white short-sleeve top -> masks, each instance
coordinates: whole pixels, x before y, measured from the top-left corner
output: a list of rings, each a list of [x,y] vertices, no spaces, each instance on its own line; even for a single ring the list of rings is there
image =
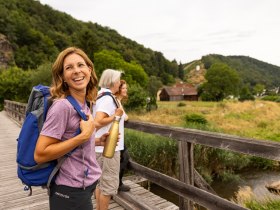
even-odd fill
[[[107,114],[110,116],[114,115],[117,107],[111,96],[107,95],[105,95],[96,101],[96,105],[94,110],[93,111],[93,115],[95,116],[97,112],[102,112]],[[119,124],[119,128],[120,138],[115,150],[115,151],[119,151],[124,149],[124,120],[125,116],[123,115],[122,114],[121,119]],[[104,133],[108,132],[110,128],[112,123],[109,123],[109,124],[97,130],[95,136],[97,138],[101,137]],[[104,148],[103,146],[97,146],[96,145],[95,150],[97,153],[102,153]],[[98,91],[98,95],[102,94],[104,92],[111,92],[110,90],[102,87],[100,91]]]

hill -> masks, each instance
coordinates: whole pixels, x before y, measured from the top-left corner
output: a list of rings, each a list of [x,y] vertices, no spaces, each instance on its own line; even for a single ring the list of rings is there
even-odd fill
[[[167,60],[161,52],[154,51],[140,44],[121,35],[116,31],[107,27],[103,27],[97,23],[87,22],[83,22],[75,19],[68,14],[57,11],[47,5],[42,5],[39,1],[29,0],[0,0],[0,37],[4,42],[1,41],[0,46],[12,46],[3,51],[0,50],[0,61],[4,61],[0,68],[6,68],[6,64],[11,65],[15,65],[25,70],[30,69],[36,69],[41,65],[53,61],[59,51],[69,46],[76,46],[82,48],[94,62],[94,54],[105,50],[110,50],[119,53],[126,62],[133,62],[141,65],[145,71],[150,76],[155,76],[161,80],[164,84],[172,83],[179,75],[178,65],[175,60],[171,61]],[[186,74],[186,80],[192,84],[199,85],[205,81],[204,76],[207,70],[213,63],[220,62],[224,63],[228,65],[239,73],[244,83],[249,83],[252,87],[259,83],[264,85],[269,88],[279,86],[280,74],[280,67],[275,66],[246,56],[226,56],[211,54],[204,56],[200,59],[184,65]],[[196,65],[200,65],[200,69],[196,70]]]
[[[253,87],[257,84],[261,84],[265,85],[265,87],[269,88],[278,87],[280,84],[280,67],[246,56],[226,56],[215,54],[211,54],[202,57],[201,60],[197,60],[184,65],[184,69],[186,73],[186,79],[191,83],[198,85],[204,82],[204,76],[207,70],[212,64],[217,63],[223,63],[227,65],[236,70],[239,74],[244,84],[249,84]],[[196,66],[200,66],[200,70],[196,70]]]
[[[76,46],[82,48],[94,62],[94,53],[104,50],[113,50],[117,52],[128,62],[132,61],[140,64],[148,75],[153,75],[161,78],[162,82],[166,84],[173,81],[173,78],[177,77],[178,66],[177,62],[171,62],[164,57],[161,52],[156,52],[121,35],[116,31],[107,27],[103,27],[97,23],[88,22],[84,22],[77,20],[65,13],[57,11],[47,5],[42,5],[39,1],[29,0],[0,0],[0,34],[4,35],[13,48],[14,56],[14,64],[23,69],[35,69],[40,65],[47,62],[52,61],[59,51],[69,46]]]

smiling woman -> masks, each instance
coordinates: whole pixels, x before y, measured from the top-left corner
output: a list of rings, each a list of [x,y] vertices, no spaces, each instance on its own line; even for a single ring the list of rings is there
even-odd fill
[[[93,210],[91,198],[101,173],[100,168],[96,160],[96,156],[94,148],[96,142],[103,146],[107,135],[103,135],[99,139],[95,139],[94,133],[95,127],[90,107],[87,106],[86,100],[92,104],[96,97],[97,91],[97,79],[94,70],[93,64],[86,54],[79,48],[69,47],[60,53],[53,65],[52,70],[52,84],[50,90],[53,103],[49,109],[41,132],[36,147],[34,156],[36,163],[43,163],[66,156],[65,160],[62,164],[54,182],[50,188],[50,209],[74,209]],[[86,115],[87,120],[81,120],[79,115],[68,99],[69,95],[79,105]]]

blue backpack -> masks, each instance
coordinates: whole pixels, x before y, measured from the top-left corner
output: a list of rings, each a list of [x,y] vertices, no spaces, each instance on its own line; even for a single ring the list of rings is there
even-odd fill
[[[34,159],[34,153],[37,141],[46,118],[47,112],[51,104],[50,97],[49,87],[41,85],[36,85],[32,90],[28,102],[26,110],[26,117],[23,124],[18,138],[17,151],[17,163],[18,165],[17,170],[18,176],[21,180],[26,186],[23,190],[30,190],[30,195],[32,195],[32,190],[31,186],[40,186],[45,187],[49,190],[50,185],[63,162],[64,162],[66,158],[70,156],[73,151],[65,155],[57,161],[56,160],[41,164],[37,164]],[[83,120],[87,120],[86,116],[81,110],[81,108],[74,98],[71,96],[67,96],[67,98],[72,105],[79,114]],[[80,133],[80,129],[78,128],[76,135]]]

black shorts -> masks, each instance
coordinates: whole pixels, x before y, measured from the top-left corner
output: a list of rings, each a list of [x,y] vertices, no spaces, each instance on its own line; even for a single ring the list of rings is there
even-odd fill
[[[49,198],[50,210],[91,210],[93,209],[92,200],[92,196],[94,191],[96,187],[97,182],[95,182],[95,183],[85,188],[86,189],[80,188],[76,188],[62,185],[58,185],[54,184],[51,187],[50,196]]]

